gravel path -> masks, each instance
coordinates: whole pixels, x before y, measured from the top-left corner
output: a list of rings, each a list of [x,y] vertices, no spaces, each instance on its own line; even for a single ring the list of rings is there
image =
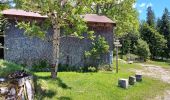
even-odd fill
[[[146,76],[152,77],[156,79],[158,79],[162,81],[170,84],[170,69],[165,69],[160,66],[153,65],[143,64],[139,64],[144,67],[142,68],[144,69],[138,70],[133,69],[134,72],[139,73]],[[170,100],[170,90],[166,90],[164,93],[164,96],[158,96],[152,100]]]

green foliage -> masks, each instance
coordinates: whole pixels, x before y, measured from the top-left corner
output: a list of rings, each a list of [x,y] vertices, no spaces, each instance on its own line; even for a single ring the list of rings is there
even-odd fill
[[[3,1],[0,1],[0,7],[0,11],[3,10],[10,8],[9,2],[7,2],[1,3]]]
[[[147,22],[149,26],[154,27],[155,27],[155,16],[153,11],[151,7],[148,7],[147,10]]]
[[[71,35],[76,37],[83,38],[82,33],[87,32],[87,28],[86,23],[82,18],[83,17],[79,15],[82,15],[88,12],[90,7],[88,7],[92,2],[91,0],[87,1],[86,0],[82,0],[81,2],[78,0],[73,1],[71,0],[66,1],[62,0],[55,1],[51,0],[43,0],[45,1],[39,0],[28,0],[30,1],[24,0],[14,0],[15,5],[16,3],[16,8],[20,8],[25,10],[37,12],[43,15],[47,15],[49,19],[48,20],[51,24],[55,31],[57,29],[63,28],[65,29],[62,36],[65,35]],[[26,29],[25,33],[30,36],[35,36],[34,30],[39,32],[38,33],[37,36],[43,37],[44,36],[43,33],[45,33],[39,26],[33,23],[31,26],[29,22],[26,26],[25,23],[18,26],[22,27],[20,28]],[[44,24],[45,27],[48,27],[49,24]],[[28,28],[27,26],[31,27],[33,29]],[[91,36],[91,32],[89,33],[88,31],[89,35],[90,36]],[[23,26],[21,25],[23,24]]]
[[[16,26],[20,29],[26,30],[24,32],[24,34],[30,37],[37,37],[43,39],[45,38],[45,30],[44,30],[39,26],[38,26],[36,21],[32,22],[26,22],[22,21],[24,22],[18,22],[18,24]]]
[[[169,12],[167,8],[166,7],[162,16],[162,18],[157,21],[157,29],[163,36],[164,34],[164,37],[167,41],[167,48],[164,48],[164,52],[163,56],[167,58],[168,57],[170,57],[170,16]]]
[[[58,67],[58,71],[61,72],[72,72],[70,71],[79,72],[83,72],[83,67],[70,66],[66,64],[59,64]]]
[[[96,67],[94,67],[90,66],[89,68],[88,66],[88,72],[97,72],[97,71]]]
[[[5,29],[7,29],[9,24],[6,18],[2,17],[4,16],[0,14],[0,33],[1,35],[4,34]]]
[[[105,64],[101,64],[100,66],[99,64],[98,70],[101,71],[113,71],[113,67],[111,65]]]
[[[115,21],[117,25],[116,26],[116,33],[115,31],[116,36],[120,37],[127,33],[134,31],[132,32],[137,33],[138,33],[139,26],[138,13],[136,9],[132,7],[134,6],[131,5],[135,4],[136,0],[95,0],[99,2],[96,2],[96,6],[95,4],[93,8],[93,13],[95,13],[99,12],[99,14],[108,16],[110,18],[114,21]]]
[[[31,69],[32,71],[37,72],[49,72],[50,70],[50,66],[46,60],[43,60],[39,61],[39,62],[34,64]]]
[[[90,51],[86,51],[85,53],[85,57],[89,57],[93,59],[94,60],[100,60],[103,53],[104,54],[105,54],[109,52],[109,46],[107,42],[106,43],[105,38],[99,35],[97,38],[96,36],[96,38],[92,44],[92,49]]]
[[[137,41],[140,37],[138,33],[135,33],[131,32],[129,33],[128,33],[124,35],[120,38],[120,41],[122,45],[121,51],[123,55],[127,54],[128,53],[135,53],[135,46],[137,43]]]
[[[137,55],[142,59],[144,59],[145,62],[150,56],[150,52],[149,45],[146,43],[148,42],[146,42],[141,39],[140,38],[137,42],[136,51]]]
[[[159,27],[160,25],[160,29],[161,35],[162,33],[165,37],[166,39],[170,33],[170,16],[169,12],[167,8],[166,7],[162,16],[161,22],[158,24],[160,24]]]
[[[141,30],[141,35],[142,39],[146,41],[148,44],[150,49],[151,55],[152,58],[159,57],[162,55],[163,50],[166,46],[166,42],[168,42],[163,38],[165,37],[158,32],[152,27],[148,25],[148,24],[144,22],[141,26],[140,32]]]
[[[127,54],[123,57],[124,60],[129,61],[134,61],[134,62],[139,60],[139,56],[136,54],[129,53]]]
[[[6,77],[10,74],[14,72],[19,70],[23,70],[24,68],[21,66],[14,63],[2,60],[0,60],[0,77]]]

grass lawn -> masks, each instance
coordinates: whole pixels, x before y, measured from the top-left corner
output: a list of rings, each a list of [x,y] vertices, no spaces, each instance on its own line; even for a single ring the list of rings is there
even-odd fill
[[[158,95],[162,95],[164,90],[166,89],[170,89],[170,85],[165,83],[163,83],[157,80],[146,77],[144,77],[143,82],[138,83],[133,86],[131,86],[127,89],[122,89],[117,86],[118,81],[117,83],[118,78],[128,78],[129,75],[133,75],[135,74],[127,69],[132,68],[137,68],[135,69],[141,68],[140,66],[133,64],[129,65],[124,63],[121,63],[119,69],[119,75],[114,72],[106,72],[90,73],[86,73],[66,72],[60,72],[57,79],[51,79],[50,77],[50,73],[46,72],[42,72],[36,73],[35,74],[37,77],[37,81],[36,90],[37,88],[36,94],[36,98],[39,100],[68,100],[147,100],[151,98],[155,97]]]
[[[170,68],[170,60],[150,60],[145,63],[147,64],[151,64],[161,66],[165,68]]]

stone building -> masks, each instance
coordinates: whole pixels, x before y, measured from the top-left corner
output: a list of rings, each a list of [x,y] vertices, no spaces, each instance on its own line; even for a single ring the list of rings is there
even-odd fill
[[[10,24],[9,28],[5,31],[5,35],[4,37],[0,36],[0,41],[3,45],[6,48],[0,50],[0,58],[3,59],[21,64],[32,64],[38,61],[45,60],[49,62],[49,64],[52,60],[52,42],[48,40],[52,37],[53,31],[52,29],[49,29],[45,40],[41,40],[41,39],[35,37],[31,38],[28,37],[23,34],[24,31],[17,28],[16,25],[16,20],[28,21],[31,20],[43,21],[48,17],[46,16],[42,16],[38,13],[28,12],[21,10],[11,9],[7,9],[9,10],[4,10],[2,13],[8,20]],[[85,51],[90,50],[91,45],[90,40],[86,39],[80,39],[73,37],[62,37],[60,41],[60,58],[59,60],[60,64],[67,64],[71,66],[83,66],[85,65],[84,54]],[[104,36],[110,47],[109,49],[109,53],[104,55],[102,59],[107,64],[111,62],[113,57],[113,52],[112,54],[113,48],[113,41],[114,33],[113,35],[115,23],[111,20],[105,16],[101,16],[94,14],[86,14],[88,15],[84,15],[84,18],[87,23],[89,30],[93,30],[95,33],[95,35],[99,35]]]

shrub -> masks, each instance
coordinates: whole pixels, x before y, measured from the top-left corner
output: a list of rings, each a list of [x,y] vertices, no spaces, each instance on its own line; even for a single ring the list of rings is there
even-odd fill
[[[50,71],[50,66],[47,62],[46,60],[42,60],[40,61],[36,64],[37,63],[33,64],[33,65],[31,69],[32,71],[39,72],[43,72],[41,71],[46,72]]]
[[[58,71],[60,72],[71,71],[82,72],[83,68],[82,70],[82,67],[70,66],[66,64],[59,64],[58,67]]]
[[[97,69],[94,67],[90,66],[89,68],[88,66],[88,72],[97,72]]]
[[[25,69],[20,65],[18,65],[14,63],[2,60],[0,60],[0,77],[7,77],[8,74],[9,76],[9,74],[19,70],[27,70]]]
[[[96,65],[101,64],[102,60],[101,62],[102,59],[101,58],[102,55],[108,53],[109,51],[109,45],[107,41],[106,42],[105,38],[99,35],[97,38],[96,36],[96,38],[92,43],[92,45],[91,50],[85,52],[85,57],[90,59],[93,60],[93,64]]]
[[[109,65],[100,65],[98,68],[98,70],[105,71],[112,71],[114,69]]]
[[[146,42],[141,39],[140,38],[137,42],[136,50],[136,54],[142,59],[144,59],[145,62],[149,57],[151,55],[149,47],[150,46],[146,43],[148,42]]]
[[[127,54],[126,57],[126,61],[134,61],[139,58],[139,56],[134,54]]]

